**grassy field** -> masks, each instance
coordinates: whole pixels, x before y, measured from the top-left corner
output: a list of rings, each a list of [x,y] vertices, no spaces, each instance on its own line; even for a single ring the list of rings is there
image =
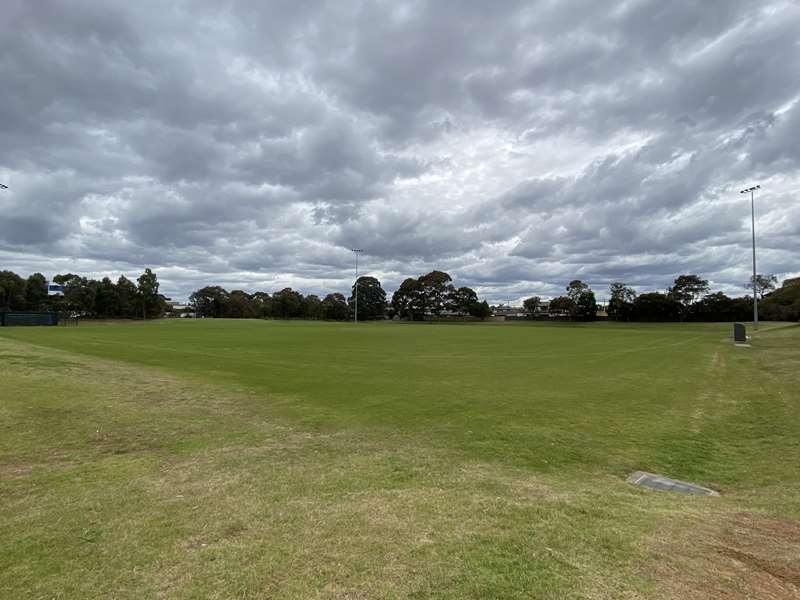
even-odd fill
[[[207,598],[230,599],[356,598],[800,598],[800,327],[768,325],[754,336],[751,348],[734,348],[728,325],[370,324],[207,320],[82,325],[76,328],[2,328],[0,336],[0,598]],[[651,492],[624,483],[633,470],[654,471],[716,488],[722,496],[706,498]]]

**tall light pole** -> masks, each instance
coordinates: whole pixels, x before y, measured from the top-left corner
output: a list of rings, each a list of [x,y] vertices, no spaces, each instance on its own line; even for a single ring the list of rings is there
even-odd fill
[[[355,301],[354,320],[354,324],[357,324],[358,320],[358,258],[360,253],[363,253],[364,249],[359,249],[353,248],[352,251],[355,255],[355,288],[354,295]]]
[[[751,197],[751,214],[752,236],[752,254],[753,276],[752,285],[753,283],[753,297],[754,329],[758,328],[757,288],[756,257],[754,207],[754,194],[755,190],[760,189],[761,185],[756,185],[742,190],[741,189],[740,194],[750,193]]]

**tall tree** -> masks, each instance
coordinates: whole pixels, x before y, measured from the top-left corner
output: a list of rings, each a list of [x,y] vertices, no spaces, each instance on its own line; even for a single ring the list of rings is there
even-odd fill
[[[64,296],[66,307],[70,310],[83,316],[90,318],[96,316],[96,309],[95,304],[98,282],[79,276],[70,274],[64,281]]]
[[[759,303],[759,313],[760,317],[766,320],[796,321],[800,320],[800,278],[795,278],[786,280],[783,286],[767,296],[764,301]]]
[[[139,298],[142,309],[142,316],[145,320],[149,316],[158,316],[160,309],[158,296],[159,286],[156,274],[147,267],[143,274],[137,279]]]
[[[537,313],[541,305],[541,299],[537,295],[532,297],[528,298],[523,301],[523,307],[528,315],[533,316]]]
[[[579,321],[595,321],[597,317],[597,306],[594,293],[590,289],[586,289],[579,294],[575,303],[573,318]]]
[[[681,321],[685,320],[689,315],[691,305],[708,293],[709,289],[708,281],[703,279],[698,276],[693,274],[682,275],[675,279],[673,286],[670,287],[667,295],[680,304],[680,311],[679,316]]]
[[[45,306],[48,298],[47,281],[45,277],[40,273],[34,273],[27,278],[26,285],[26,309],[34,311],[42,310]]]
[[[230,292],[226,314],[226,316],[233,318],[254,318],[258,316],[255,308],[252,302],[252,297],[247,293],[241,290],[235,290]]]
[[[418,279],[408,278],[403,281],[398,289],[394,293],[392,299],[392,306],[396,313],[402,318],[407,318],[411,319],[420,318],[424,315],[425,305],[422,295],[422,287]]]
[[[26,306],[26,281],[12,271],[0,271],[0,310],[24,310]]]
[[[567,296],[576,303],[580,295],[585,291],[589,289],[589,286],[581,281],[576,279],[571,281],[566,288]]]
[[[116,291],[118,302],[119,312],[119,316],[126,318],[134,318],[136,314],[137,298],[138,292],[135,284],[123,275],[118,278],[116,286]]]
[[[337,293],[332,293],[327,295],[322,302],[323,318],[330,320],[337,320],[341,321],[347,319],[349,310],[347,302],[343,294]]]
[[[755,285],[758,296],[763,299],[764,295],[776,289],[778,281],[778,277],[773,274],[757,274],[755,278],[756,285]],[[750,276],[748,284],[745,286],[749,289],[753,289],[753,276]]]
[[[709,284],[708,280],[703,279],[698,276],[693,274],[681,275],[675,279],[673,286],[669,290],[669,295],[674,299],[685,307],[687,307],[707,293],[709,289]]]
[[[68,273],[66,274],[58,274],[53,278],[53,282],[57,284],[65,286],[72,280],[76,279],[80,279],[80,276],[72,273]]]
[[[122,316],[120,308],[119,296],[116,285],[107,277],[104,277],[99,283],[96,290],[95,301],[95,307],[97,315],[101,317],[112,318]]]
[[[358,295],[358,319],[367,320],[381,318],[384,316],[386,309],[386,293],[382,288],[379,280],[373,277],[363,276],[358,278],[357,282],[352,286],[352,293],[348,301],[351,311],[355,311],[355,304],[356,292]]]
[[[229,307],[230,295],[225,289],[219,286],[207,286],[192,293],[189,299],[190,303],[194,308],[197,315],[203,317],[209,317],[218,318],[223,317],[228,314]]]
[[[742,320],[746,320],[752,316],[752,299],[748,302],[744,302],[730,298],[721,292],[716,292],[705,296],[700,300],[691,305],[688,316],[689,320],[705,322],[729,322]]]
[[[610,297],[608,305],[608,312],[610,319],[628,321],[632,316],[633,304],[636,298],[636,293],[634,289],[625,285],[623,282],[612,282],[609,287]]]
[[[273,316],[273,301],[271,295],[268,293],[259,291],[254,293],[252,296],[252,304],[259,318],[269,318]]]
[[[575,309],[575,301],[571,298],[567,296],[561,296],[551,300],[549,304],[549,309],[551,313],[567,314],[571,317],[574,313]]]
[[[313,294],[311,294],[305,297],[303,307],[304,317],[308,319],[317,320],[323,318],[323,311],[322,302],[318,296]]]
[[[492,312],[488,302],[484,300],[484,301],[473,304],[470,311],[471,316],[479,318],[483,320],[491,316]]]
[[[286,319],[303,317],[303,297],[300,293],[295,291],[290,288],[286,288],[273,294],[273,312],[275,317]]]
[[[423,302],[425,311],[438,316],[450,303],[454,289],[451,276],[444,272],[436,270],[422,276],[418,280],[420,288],[421,298]]]
[[[656,292],[640,294],[634,302],[633,311],[633,318],[640,321],[676,321],[681,317],[682,306],[672,295]]]
[[[463,286],[456,289],[452,292],[448,309],[462,315],[470,315],[476,310],[476,306],[479,302],[477,294],[474,290],[465,286]]]
[[[800,277],[797,277],[793,278],[785,279],[782,283],[782,288],[784,288],[794,286],[800,286]]]

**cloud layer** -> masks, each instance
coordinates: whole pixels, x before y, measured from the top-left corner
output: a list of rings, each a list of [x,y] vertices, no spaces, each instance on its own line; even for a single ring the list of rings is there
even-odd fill
[[[586,0],[488,3],[480,1],[394,2],[82,2],[13,0],[4,5],[4,26],[0,34],[0,180],[10,187],[0,191],[0,266],[23,273],[77,271],[96,275],[156,269],[165,292],[179,298],[210,282],[251,290],[293,286],[305,292],[346,291],[352,279],[352,246],[365,248],[364,269],[380,277],[390,292],[404,277],[440,267],[493,301],[556,295],[572,277],[589,282],[602,296],[610,280],[623,280],[643,289],[664,289],[678,273],[701,273],[726,292],[741,294],[750,269],[750,205],[737,190],[756,182],[760,271],[795,277],[800,269],[800,5],[793,1],[751,2],[728,0],[673,3],[639,0],[610,4]]]

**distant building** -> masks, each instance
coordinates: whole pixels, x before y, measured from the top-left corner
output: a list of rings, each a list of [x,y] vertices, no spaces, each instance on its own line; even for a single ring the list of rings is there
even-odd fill
[[[176,311],[183,311],[194,308],[189,305],[181,302],[173,301],[169,301],[165,304],[167,304],[169,310]]]
[[[523,306],[513,306],[504,304],[494,305],[490,307],[492,311],[492,315],[497,319],[521,320],[522,319],[545,320],[552,318],[560,318],[564,315],[560,313],[554,314],[550,314],[550,306],[548,301],[541,301],[533,314],[529,313]]]
[[[500,305],[491,306],[492,315],[496,317],[517,318],[523,318],[528,316],[524,308],[520,307],[515,307],[503,304],[498,304]]]
[[[65,291],[64,285],[48,282],[47,284],[48,296],[63,296]]]
[[[170,299],[165,299],[166,309],[166,316],[185,318],[194,318],[196,315],[194,307],[184,302],[178,301],[174,301]]]

